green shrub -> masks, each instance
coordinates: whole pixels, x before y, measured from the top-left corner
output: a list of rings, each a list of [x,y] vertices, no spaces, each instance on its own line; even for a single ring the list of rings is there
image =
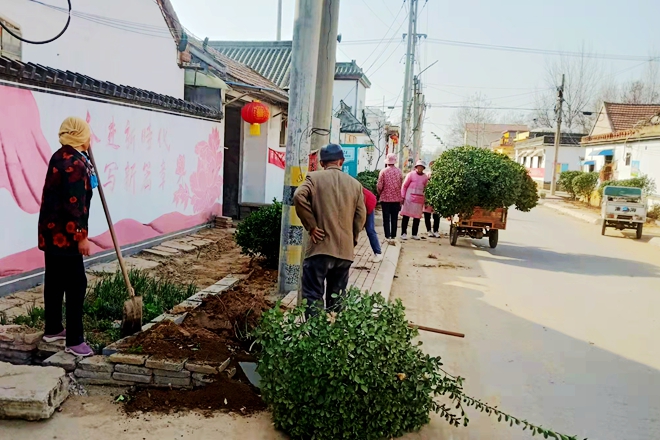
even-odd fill
[[[572,182],[573,191],[575,192],[576,196],[584,198],[589,202],[598,182],[599,174],[594,172],[590,172],[588,173],[583,173],[575,177]]]
[[[363,186],[365,188],[370,191],[375,195],[378,195],[377,188],[377,183],[379,175],[379,170],[373,171],[365,171],[358,173],[356,178]]]
[[[576,199],[576,194],[573,188],[573,180],[578,176],[585,173],[582,171],[565,171],[560,173],[559,178],[557,182],[559,189],[569,193],[572,199]]]
[[[642,176],[633,178],[621,180],[611,180],[603,182],[599,185],[598,190],[598,194],[602,200],[603,190],[606,186],[615,186],[630,187],[641,188],[646,196],[653,194],[655,192],[656,188],[655,180],[650,178],[647,176]]]
[[[24,325],[31,328],[40,329],[44,328],[45,322],[45,308],[38,307],[34,306],[28,306],[26,310],[28,314],[24,315],[15,316],[12,321],[13,324],[18,325]]]
[[[434,410],[454,426],[467,425],[469,421],[462,405],[469,406],[505,421],[548,437],[567,439],[571,438],[532,425],[465,395],[462,388],[463,378],[450,376],[443,371],[440,357],[432,357],[422,352],[413,340],[419,333],[409,326],[400,299],[391,304],[378,294],[365,294],[353,288],[344,299],[344,309],[338,313],[321,313],[304,321],[304,306],[285,313],[278,306],[266,312],[255,334],[262,348],[258,355],[262,397],[272,410],[274,425],[294,439],[310,439],[321,440],[354,439],[371,440],[399,437],[407,432],[416,431],[429,422],[429,413]]]
[[[446,150],[432,165],[432,174],[426,189],[427,203],[444,218],[457,214],[470,215],[476,206],[489,210],[516,205],[516,209],[523,211],[530,211],[538,203],[538,188],[523,166],[513,161],[506,156],[486,149],[467,146]]]
[[[263,207],[252,213],[245,219],[239,223],[234,238],[237,245],[241,247],[242,253],[249,256],[264,258],[266,267],[276,268],[279,260],[282,204],[274,199],[272,205]]]
[[[647,213],[647,219],[648,219],[656,221],[660,219],[660,204],[653,204],[649,209]]]

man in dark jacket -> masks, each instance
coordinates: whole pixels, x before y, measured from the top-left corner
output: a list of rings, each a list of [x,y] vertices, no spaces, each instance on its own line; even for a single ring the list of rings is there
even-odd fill
[[[302,297],[307,300],[308,314],[313,307],[322,308],[324,292],[326,308],[339,308],[339,302],[331,296],[346,290],[350,267],[354,258],[354,248],[357,243],[359,235],[365,224],[366,210],[361,184],[355,179],[342,171],[344,156],[341,147],[335,144],[329,144],[320,150],[320,164],[324,170],[309,173],[305,181],[296,191],[293,198],[295,209],[304,227],[309,233],[311,238],[307,247],[303,264],[302,285]]]

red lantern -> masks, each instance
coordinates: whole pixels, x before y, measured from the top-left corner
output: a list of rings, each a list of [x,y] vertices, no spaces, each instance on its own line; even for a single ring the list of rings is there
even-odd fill
[[[256,99],[243,107],[241,111],[241,115],[244,121],[248,122],[250,124],[250,135],[255,136],[260,136],[260,124],[267,122],[270,116],[269,108]]]
[[[390,136],[391,139],[393,144],[396,145],[398,144],[399,139],[398,135],[394,134]]]

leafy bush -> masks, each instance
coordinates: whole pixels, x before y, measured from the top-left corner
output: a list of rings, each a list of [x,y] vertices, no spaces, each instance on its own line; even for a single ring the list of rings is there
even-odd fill
[[[578,176],[585,173],[582,171],[565,171],[560,173],[557,183],[559,188],[560,189],[566,192],[570,195],[572,199],[576,199],[576,194],[573,188],[573,180]]]
[[[572,182],[573,191],[575,192],[576,196],[585,198],[587,202],[589,202],[593,193],[596,188],[599,176],[598,173],[592,172],[585,172],[575,177]]]
[[[257,340],[261,345],[258,368],[261,379],[262,396],[272,411],[275,426],[294,439],[358,439],[372,440],[397,437],[420,428],[429,422],[429,411],[436,411],[453,426],[467,425],[469,421],[462,406],[469,406],[505,421],[547,436],[564,439],[570,438],[530,424],[463,394],[462,378],[451,376],[442,370],[442,359],[424,354],[412,340],[418,335],[417,330],[408,326],[401,300],[389,304],[380,294],[371,295],[352,289],[344,299],[344,309],[338,313],[322,313],[304,320],[304,306],[285,314],[278,306],[264,314],[260,327],[256,331]],[[435,401],[443,395],[447,404]]]
[[[42,307],[38,307],[34,306],[28,306],[26,310],[28,314],[24,315],[15,316],[11,322],[16,325],[24,325],[31,328],[40,329],[44,328],[45,322],[45,311]]]
[[[516,210],[529,211],[538,203],[538,189],[524,167],[505,156],[486,149],[464,146],[445,151],[433,164],[431,177],[426,189],[427,203],[444,218],[457,214],[470,215],[476,206],[489,210],[516,205]]]
[[[655,192],[656,188],[655,180],[650,178],[647,176],[642,176],[633,178],[621,180],[611,180],[605,181],[600,184],[598,188],[598,194],[602,200],[603,190],[606,186],[615,186],[630,187],[641,188],[646,196],[650,195]]]
[[[365,188],[373,193],[374,195],[378,195],[377,188],[377,183],[380,171],[376,170],[374,171],[363,171],[357,174],[356,178],[363,186]]]
[[[656,221],[660,219],[660,204],[653,204],[649,209],[647,213],[647,219],[648,219]]]
[[[240,246],[243,254],[253,257],[260,257],[264,259],[266,266],[273,268],[277,267],[279,258],[280,244],[280,237],[282,210],[282,204],[274,199],[273,204],[268,206],[263,207],[252,213],[238,225],[234,238],[238,246]]]

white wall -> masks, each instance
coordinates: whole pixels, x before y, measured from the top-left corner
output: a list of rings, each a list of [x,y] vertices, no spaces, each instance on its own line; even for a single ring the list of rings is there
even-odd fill
[[[59,148],[58,129],[65,116],[78,116],[87,119],[92,129],[92,147],[97,161],[99,178],[103,184],[120,242],[124,244],[133,243],[204,223],[213,215],[221,215],[224,153],[224,127],[222,123],[164,113],[150,109],[87,100],[76,97],[17,88],[8,83],[0,83],[0,119],[8,123],[0,124],[0,157],[5,158],[0,165],[0,227],[4,232],[0,241],[0,277],[28,271],[43,266],[43,256],[37,249],[37,222],[42,188],[50,156]],[[107,225],[99,199],[95,193],[90,209],[89,234],[95,252],[111,248],[107,235]]]
[[[604,107],[601,107],[601,110],[594,125],[590,134],[592,136],[603,134],[608,134],[612,132],[612,130],[606,113]]]
[[[357,84],[357,88],[358,92],[357,97],[357,111],[356,115],[358,115],[358,119],[362,120],[361,119],[362,110],[365,109],[366,97],[366,89],[362,83],[358,81]]]
[[[352,112],[355,116],[357,110],[360,91],[358,85],[359,81],[355,80],[334,80],[333,97],[333,116],[340,108],[340,101],[344,101],[352,110]],[[364,102],[364,93],[363,95],[363,104]],[[355,100],[357,96],[358,100]]]
[[[581,162],[581,158],[585,156],[585,148],[580,146],[560,146],[559,150],[558,161],[559,164],[568,164],[568,170],[573,171],[582,170]],[[555,148],[553,146],[545,148],[544,160],[542,165],[545,169],[544,181],[548,182],[552,180],[552,165],[554,161]]]
[[[81,73],[95,79],[143,89],[183,99],[184,91],[184,70],[177,66],[177,52],[174,40],[167,27],[159,7],[154,0],[73,0],[73,11],[93,15],[92,20],[72,15],[70,26],[58,40],[44,45],[22,44],[23,61],[37,63],[49,67]],[[0,0],[0,14],[20,26],[24,38],[42,40],[51,38],[61,31],[66,21],[66,13],[37,3],[24,0]],[[44,3],[60,8],[67,8],[66,0],[40,0]],[[106,21],[114,20],[109,26],[97,23],[98,15]],[[134,31],[125,30],[130,25]],[[131,23],[117,23],[118,20]]]
[[[265,194],[265,198],[264,203],[269,203],[274,199],[281,201],[283,196],[284,170],[271,164],[267,164],[266,171]],[[269,121],[268,147],[276,150],[277,151],[286,151],[281,148],[279,143],[280,139],[281,125],[282,118],[281,115],[273,118]],[[279,108],[271,107],[271,114],[275,114],[280,112]]]
[[[265,199],[268,152],[268,143],[270,123],[261,124],[261,131],[260,136],[253,136],[249,134],[250,125],[242,120],[244,134],[242,150],[241,191],[240,203],[265,203]]]

